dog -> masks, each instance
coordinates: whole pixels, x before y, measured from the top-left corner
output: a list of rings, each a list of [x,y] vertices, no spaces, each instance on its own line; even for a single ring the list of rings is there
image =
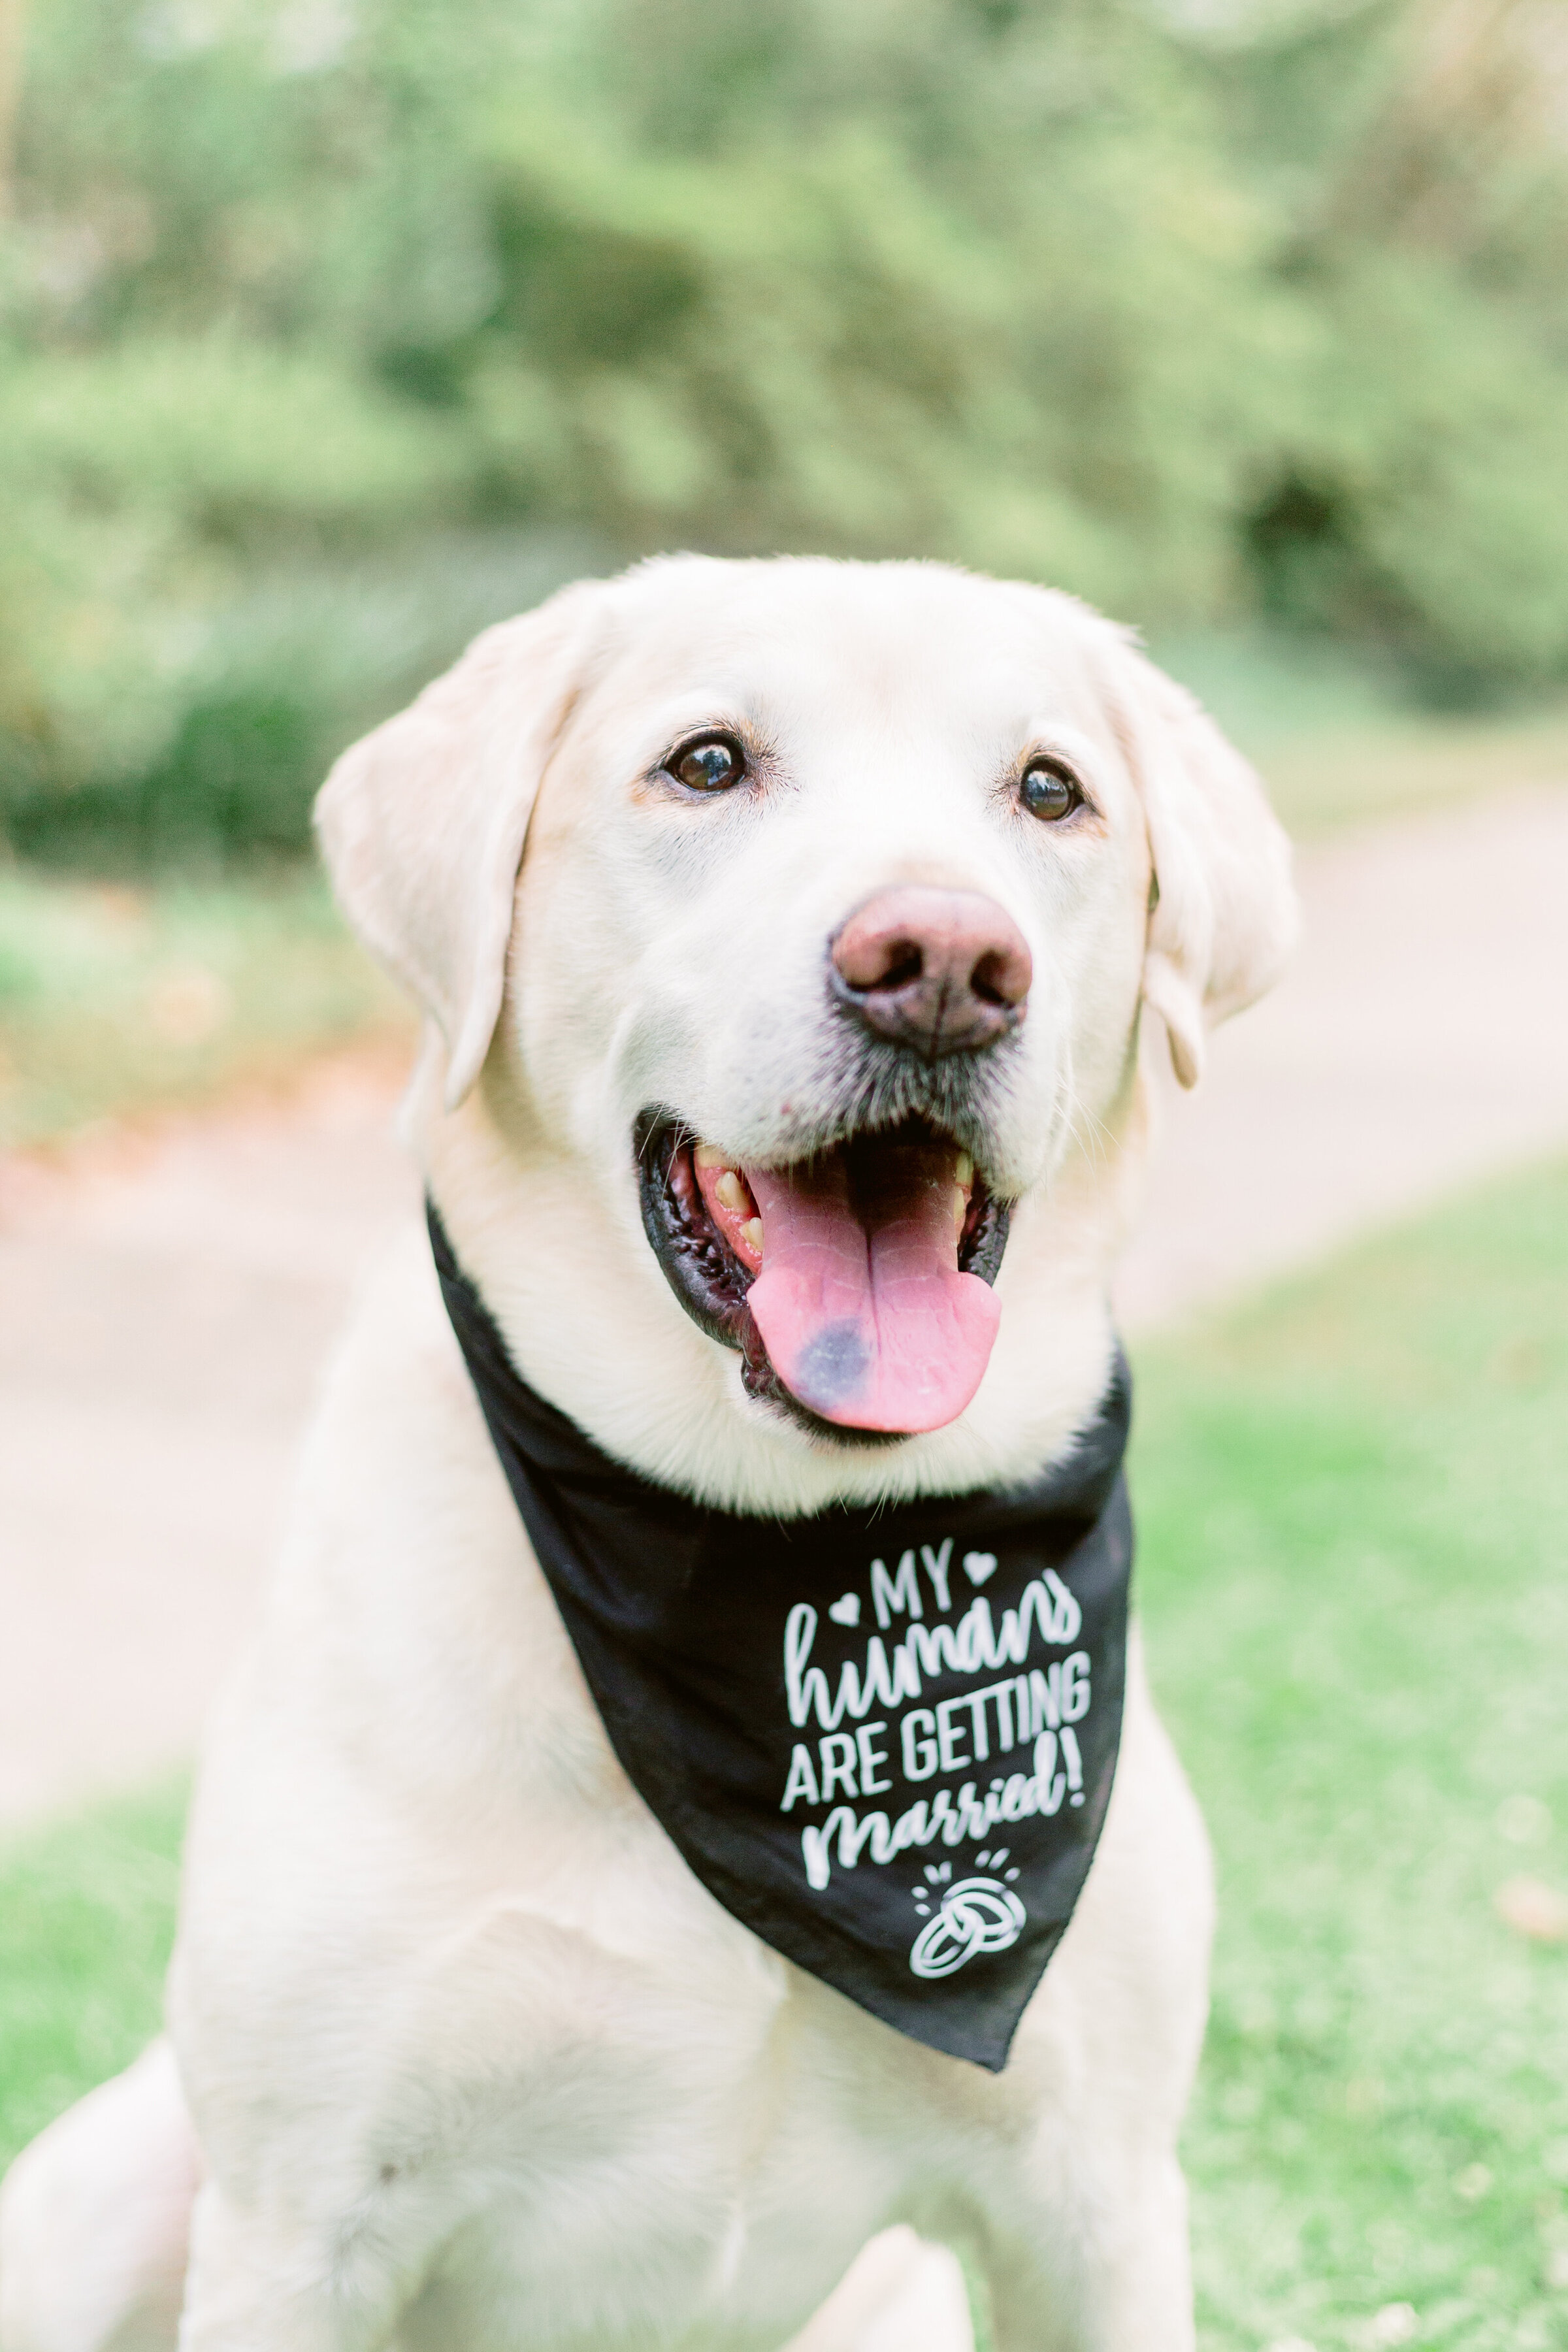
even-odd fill
[[[449,673],[338,762],[319,801],[319,837],[346,917],[426,1016],[404,1119],[444,1236],[521,1379],[608,1458],[660,1492],[775,1520],[1018,1486],[1069,1459],[1116,1360],[1107,1290],[1150,1142],[1147,1006],[1184,1086],[1199,1077],[1208,1028],[1271,984],[1296,924],[1287,844],[1252,771],[1126,633],[1068,595],[923,563],[675,557],[574,587],[479,637]],[[1212,1897],[1205,1834],[1130,1643],[1119,1762],[1093,1864],[999,2072],[913,2039],[773,1948],[711,1893],[626,1776],[500,1469],[421,1231],[407,1234],[370,1281],[324,1384],[263,1626],[213,1726],[191,1822],[166,2041],[50,2127],[12,2169],[0,2238],[3,2352],[962,2352],[970,2320],[944,2244],[966,2246],[1000,2352],[1184,2352],[1194,2341],[1179,2129],[1205,2028]],[[847,1286],[830,1346],[811,1253],[848,1234]],[[889,1273],[876,1217],[854,1223],[864,1181],[893,1185],[901,1256]]]

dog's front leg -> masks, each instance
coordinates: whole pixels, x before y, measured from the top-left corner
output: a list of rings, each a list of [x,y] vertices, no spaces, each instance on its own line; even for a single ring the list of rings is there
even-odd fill
[[[907,2225],[883,2231],[868,2244],[828,2300],[784,2352],[973,2352],[973,2335],[962,2270],[950,2249],[923,2241]]]
[[[362,2262],[350,2273],[317,2234],[293,2220],[287,2223],[237,2211],[215,2184],[207,2184],[196,2198],[179,2352],[383,2352],[391,2341],[398,2313],[387,2273],[373,2279]]]
[[[1075,2211],[1056,2199],[1040,2210],[1038,2234],[994,2248],[987,2267],[996,2352],[1193,2352],[1195,2344],[1185,2183],[1173,2157],[1150,2166],[1141,2184],[1123,2180],[1116,2204],[1083,2202]]]

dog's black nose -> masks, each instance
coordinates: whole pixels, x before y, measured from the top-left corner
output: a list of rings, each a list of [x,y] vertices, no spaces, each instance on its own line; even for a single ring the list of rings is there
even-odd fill
[[[979,893],[909,886],[879,891],[853,914],[831,941],[830,980],[835,993],[873,1034],[931,1057],[986,1047],[1018,1025],[1023,1018],[1032,978],[1031,952],[1017,926],[997,903]]]

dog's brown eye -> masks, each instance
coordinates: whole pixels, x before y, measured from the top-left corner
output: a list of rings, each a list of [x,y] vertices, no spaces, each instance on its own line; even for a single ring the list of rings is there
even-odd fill
[[[679,748],[667,762],[667,771],[689,788],[705,793],[727,790],[740,781],[745,771],[744,757],[738,743],[725,735],[699,738]]]
[[[1047,822],[1059,821],[1083,804],[1084,794],[1069,771],[1053,762],[1034,761],[1025,772],[1020,786],[1020,796],[1026,808],[1034,816]]]

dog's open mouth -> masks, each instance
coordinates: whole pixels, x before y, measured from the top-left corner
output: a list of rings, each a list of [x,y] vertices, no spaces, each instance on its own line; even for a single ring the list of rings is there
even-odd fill
[[[742,1351],[748,1392],[773,1399],[836,1435],[896,1436],[940,1428],[963,1412],[988,1364],[1001,1310],[991,1287],[1006,1243],[1007,1206],[992,1194],[967,1151],[921,1120],[862,1135],[783,1170],[738,1164],[665,1109],[646,1110],[635,1132],[644,1222],[650,1243],[679,1300],[707,1332]]]

